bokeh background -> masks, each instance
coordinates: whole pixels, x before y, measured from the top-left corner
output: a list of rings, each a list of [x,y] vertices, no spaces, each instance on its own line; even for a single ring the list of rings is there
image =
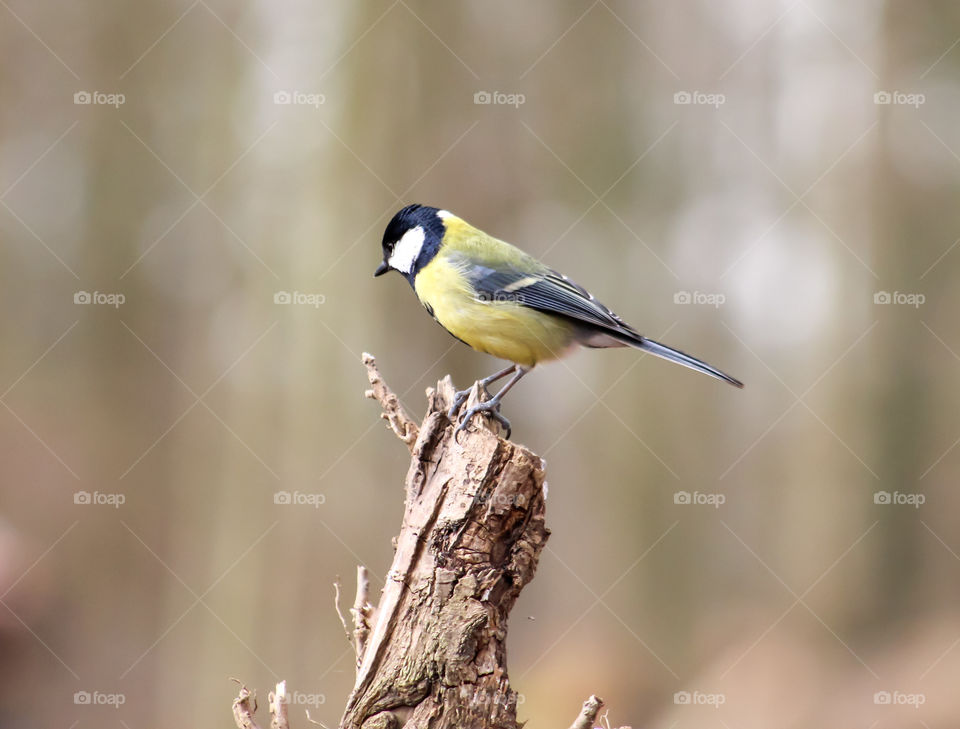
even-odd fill
[[[265,693],[282,677],[296,693],[295,725],[308,725],[299,709],[334,727],[353,681],[353,657],[333,608],[333,583],[339,574],[349,603],[358,562],[381,587],[400,521],[407,454],[365,399],[361,352],[370,350],[413,414],[424,413],[424,388],[449,372],[462,387],[501,364],[456,343],[426,316],[399,275],[373,280],[382,231],[394,210],[412,201],[445,207],[567,272],[644,333],[700,356],[746,381],[743,392],[632,351],[583,351],[528,378],[505,402],[516,438],[547,458],[551,541],[510,625],[510,672],[530,727],[568,726],[590,692],[606,698],[613,727],[953,727],[960,712],[960,517],[956,482],[960,473],[960,245],[960,6],[936,0],[811,0],[487,2],[228,2],[224,0],[58,3],[0,0],[0,475],[0,723],[5,727],[231,727],[232,676]],[[305,504],[274,503],[284,490]]]

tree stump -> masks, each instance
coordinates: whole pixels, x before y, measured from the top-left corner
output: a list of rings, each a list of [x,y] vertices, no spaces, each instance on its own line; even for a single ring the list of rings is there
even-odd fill
[[[409,445],[412,457],[405,484],[406,506],[395,555],[379,604],[369,621],[369,634],[360,657],[357,679],[341,723],[341,729],[386,729],[392,727],[516,729],[516,693],[508,684],[505,646],[508,616],[522,588],[532,579],[548,534],[544,517],[546,491],[543,460],[522,446],[501,439],[490,430],[486,418],[477,418],[456,441],[447,413],[455,391],[449,376],[428,392],[428,411],[421,427],[415,425],[381,379],[372,356],[364,356],[372,388],[367,394],[380,402],[390,426]],[[477,402],[476,387],[465,405]]]
[[[549,532],[545,525],[546,486],[543,460],[524,447],[499,437],[487,417],[476,417],[457,440],[447,413],[456,391],[448,375],[427,392],[428,412],[418,427],[383,380],[371,355],[363,354],[371,387],[365,395],[378,401],[390,428],[411,450],[411,462],[405,481],[405,510],[394,558],[376,608],[368,602],[366,570],[359,567],[357,596],[351,612],[354,628],[351,636],[357,655],[357,675],[339,729],[517,729],[517,695],[508,682],[505,647],[509,614],[522,588],[532,580]],[[238,727],[254,727],[255,701],[244,687],[235,706]],[[603,701],[592,695],[571,727],[592,727]],[[287,718],[276,722],[274,697],[285,695],[286,688],[279,683],[270,703],[272,720],[285,727]],[[475,404],[481,395],[476,384],[463,408]]]

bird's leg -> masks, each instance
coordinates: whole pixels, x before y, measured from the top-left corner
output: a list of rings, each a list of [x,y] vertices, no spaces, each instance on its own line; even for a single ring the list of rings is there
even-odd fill
[[[503,397],[530,369],[516,365],[514,375],[500,391],[494,397],[487,401],[479,403],[467,411],[464,415],[454,434],[456,436],[460,431],[465,429],[471,418],[477,413],[487,413],[506,429],[506,438],[509,439],[511,432],[510,422],[499,412],[500,403]]]
[[[489,385],[516,371],[518,365],[513,364],[479,381],[479,391],[486,396],[490,400]]]
[[[485,393],[488,399],[490,397],[488,389],[489,385],[511,373],[517,368],[517,365],[511,364],[506,368],[478,381],[481,399]],[[456,391],[454,395],[454,401],[448,412],[448,418],[453,422],[459,409],[466,400],[471,392],[472,388],[467,388],[466,390]]]

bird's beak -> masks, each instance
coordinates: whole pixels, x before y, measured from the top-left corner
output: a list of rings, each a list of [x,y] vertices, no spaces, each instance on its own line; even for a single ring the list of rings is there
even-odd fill
[[[384,274],[390,270],[387,262],[383,261],[377,268],[374,273],[374,277],[380,276]]]

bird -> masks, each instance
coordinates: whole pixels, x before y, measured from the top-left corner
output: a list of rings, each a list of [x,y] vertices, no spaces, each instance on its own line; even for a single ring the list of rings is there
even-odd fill
[[[382,238],[382,260],[374,273],[375,278],[393,270],[405,276],[425,310],[452,336],[476,350],[508,361],[512,364],[478,381],[484,399],[465,412],[453,434],[457,436],[476,414],[485,413],[497,421],[511,438],[511,424],[500,412],[501,399],[538,363],[561,358],[581,346],[591,348],[632,347],[706,374],[742,389],[742,382],[703,361],[641,335],[580,285],[509,243],[491,236],[445,209],[411,203],[397,212],[387,225]],[[457,391],[447,415],[451,423],[457,424],[457,414],[471,391]],[[490,397],[488,386],[509,375],[513,375],[494,397]]]

